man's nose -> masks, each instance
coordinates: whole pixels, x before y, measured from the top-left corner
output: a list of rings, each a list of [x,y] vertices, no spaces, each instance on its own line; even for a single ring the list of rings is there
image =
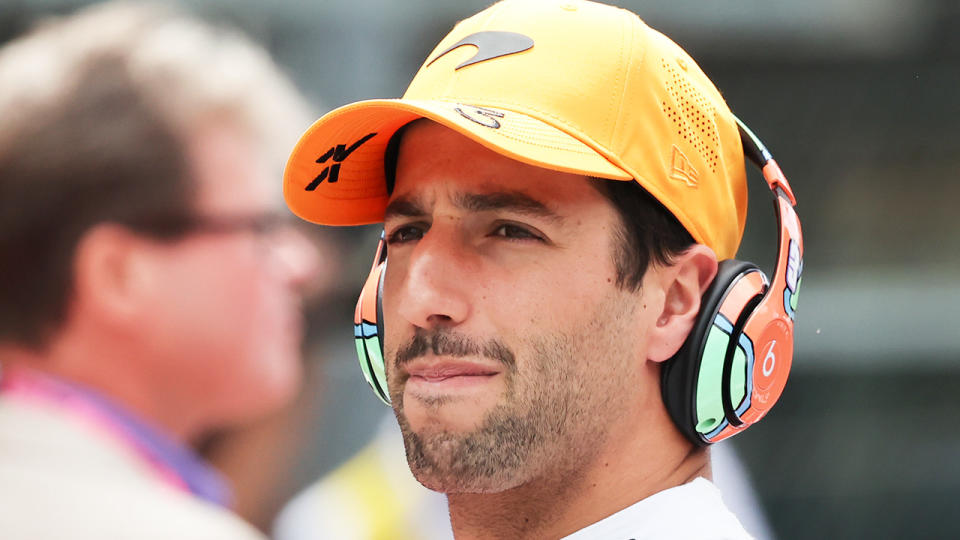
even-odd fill
[[[444,231],[435,226],[425,234],[412,249],[410,257],[391,268],[391,260],[387,265],[387,272],[395,271],[402,273],[400,289],[396,299],[398,313],[410,323],[420,328],[431,329],[457,326],[468,318],[471,310],[470,295],[472,285],[470,277],[471,257],[469,251],[455,231]]]

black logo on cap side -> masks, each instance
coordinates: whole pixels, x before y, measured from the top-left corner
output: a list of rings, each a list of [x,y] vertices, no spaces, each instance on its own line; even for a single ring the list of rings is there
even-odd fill
[[[427,65],[428,66],[443,56],[455,49],[465,45],[473,45],[478,49],[475,55],[455,68],[458,69],[487,60],[498,57],[514,54],[528,50],[534,46],[534,39],[522,34],[503,31],[484,31],[468,35],[432,59]]]
[[[376,133],[369,133],[352,144],[348,147],[344,144],[338,144],[332,147],[317,159],[316,163],[322,164],[333,158],[333,164],[324,168],[321,172],[311,183],[306,186],[305,191],[313,191],[325,180],[329,183],[337,183],[339,178],[340,165],[346,158],[363,144],[378,134]]]

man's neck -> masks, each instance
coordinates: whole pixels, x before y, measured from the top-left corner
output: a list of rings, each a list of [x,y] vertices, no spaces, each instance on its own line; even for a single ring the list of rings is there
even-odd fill
[[[0,344],[0,364],[11,367],[22,367],[78,384],[97,392],[142,419],[158,427],[167,435],[181,443],[189,443],[196,430],[190,429],[190,411],[172,411],[169,401],[153,392],[150,381],[129,367],[135,363],[136,355],[120,350],[115,342],[102,344],[61,335],[42,348],[36,349],[7,344]]]
[[[710,477],[708,452],[683,440],[678,432],[669,440],[627,441],[609,446],[590,463],[573,472],[550,471],[545,475],[515,488],[497,493],[475,494],[450,494],[448,498],[453,531],[458,540],[485,539],[523,539],[560,538],[601,520],[658,492],[687,483],[697,477]]]

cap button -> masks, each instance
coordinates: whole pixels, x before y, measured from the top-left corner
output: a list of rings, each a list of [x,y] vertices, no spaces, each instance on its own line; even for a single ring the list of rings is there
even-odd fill
[[[678,58],[677,60],[679,67],[685,71],[689,70],[688,69],[687,62],[682,58]]]
[[[571,2],[566,2],[560,5],[561,8],[568,11],[575,11],[579,8],[578,7],[575,3]]]

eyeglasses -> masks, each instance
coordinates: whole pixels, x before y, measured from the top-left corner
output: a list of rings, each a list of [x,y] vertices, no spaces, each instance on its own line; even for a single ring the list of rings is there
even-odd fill
[[[263,212],[258,214],[214,216],[184,215],[157,216],[135,219],[131,220],[126,224],[140,232],[164,239],[173,239],[189,234],[229,234],[246,232],[263,237],[269,237],[294,225],[289,214],[278,212]]]

